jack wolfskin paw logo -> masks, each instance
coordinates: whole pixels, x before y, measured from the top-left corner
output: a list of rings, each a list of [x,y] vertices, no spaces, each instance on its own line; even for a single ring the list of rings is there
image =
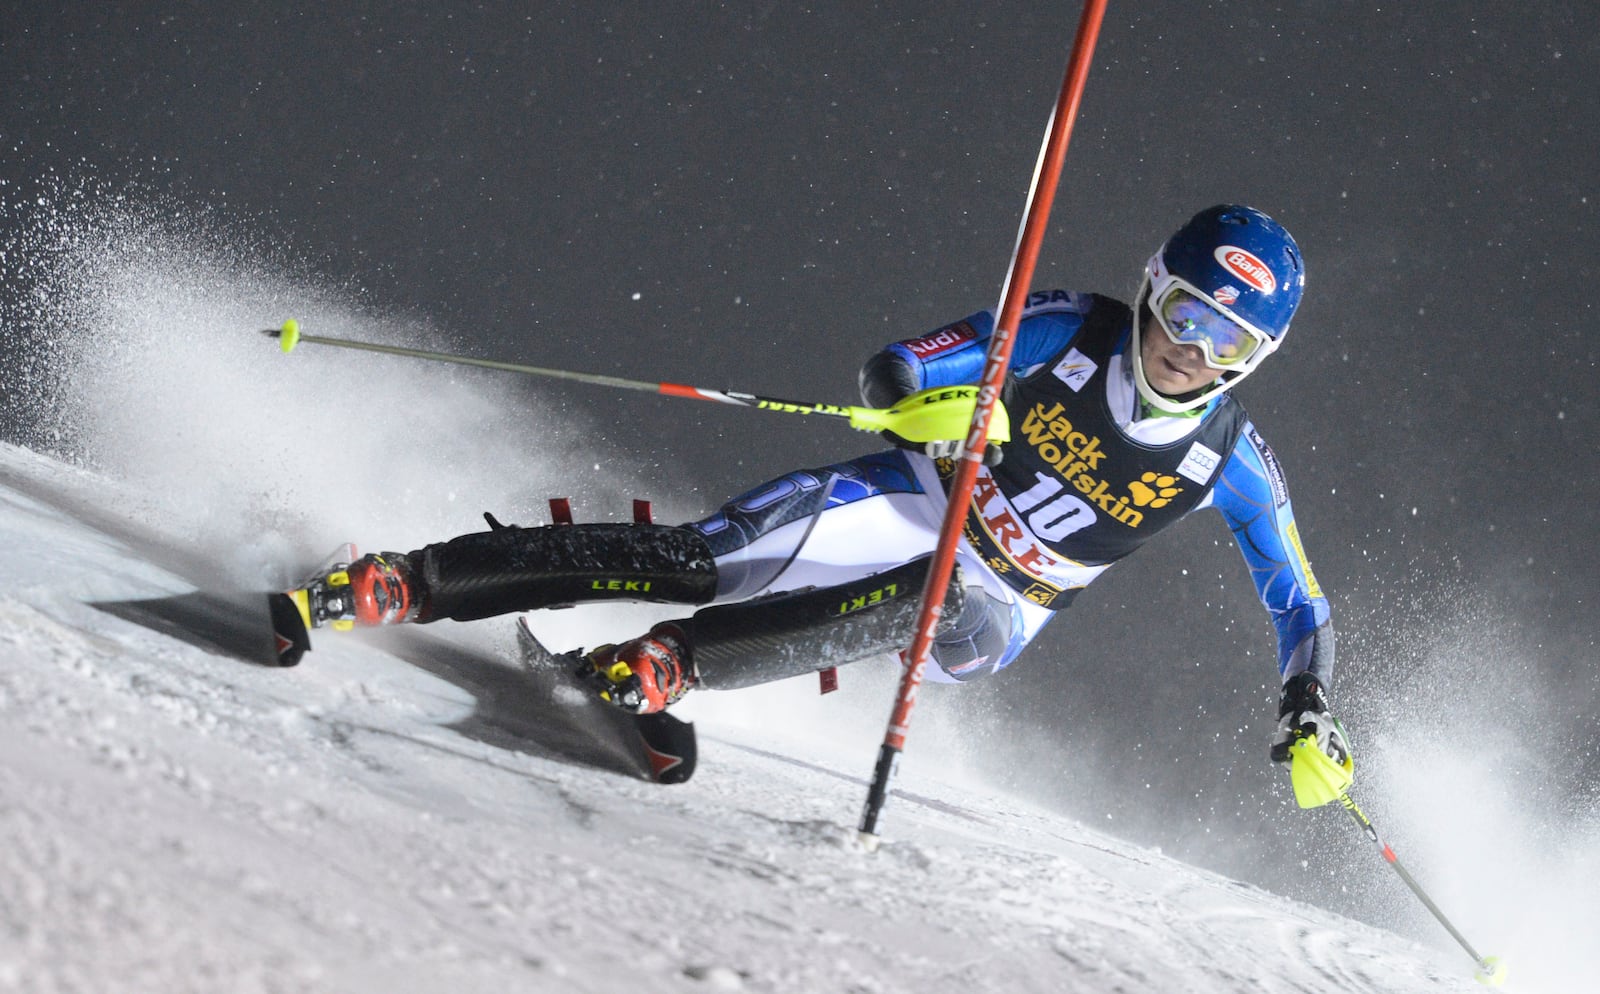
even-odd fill
[[[1025,598],[1035,603],[1045,606],[1049,606],[1057,596],[1058,591],[1044,584],[1035,583],[1030,585],[1022,594]]]
[[[1139,480],[1129,483],[1128,487],[1134,504],[1140,507],[1160,508],[1165,506],[1182,491],[1178,477],[1146,471]]]

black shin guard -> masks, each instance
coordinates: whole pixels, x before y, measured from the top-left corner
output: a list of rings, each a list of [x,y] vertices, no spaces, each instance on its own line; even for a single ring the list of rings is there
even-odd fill
[[[506,528],[463,536],[413,552],[407,557],[420,574],[426,598],[418,621],[452,620],[469,621],[508,613],[599,600],[620,600],[699,604],[712,600],[716,590],[716,564],[703,537],[691,529],[647,524],[583,524],[522,528]]]
[[[873,576],[836,587],[810,588],[702,610],[681,623],[687,631],[698,685],[713,689],[731,689],[755,685],[853,662],[907,648],[914,634],[922,590],[928,574],[930,559],[926,557]],[[960,616],[962,588],[958,569],[947,592],[940,630]]]

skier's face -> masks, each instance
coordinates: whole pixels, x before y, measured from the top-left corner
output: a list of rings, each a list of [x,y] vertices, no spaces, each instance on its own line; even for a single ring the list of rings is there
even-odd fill
[[[1207,365],[1202,349],[1198,345],[1174,343],[1152,316],[1148,318],[1141,337],[1141,358],[1146,379],[1157,392],[1170,396],[1179,396],[1202,388],[1216,379],[1219,371]]]

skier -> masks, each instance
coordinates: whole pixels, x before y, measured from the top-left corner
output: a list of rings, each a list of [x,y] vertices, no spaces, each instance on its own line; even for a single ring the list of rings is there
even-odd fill
[[[1346,766],[1350,748],[1325,696],[1335,657],[1329,607],[1306,561],[1279,463],[1231,391],[1281,345],[1302,295],[1305,271],[1297,244],[1278,222],[1250,207],[1224,204],[1198,213],[1150,258],[1133,306],[1094,293],[1033,292],[1022,316],[1001,401],[1011,441],[989,446],[973,494],[927,678],[961,683],[1003,669],[1088,582],[1194,509],[1215,507],[1231,529],[1276,629],[1282,690],[1270,756],[1287,763],[1294,740],[1307,735],[1334,761]],[[914,443],[885,432],[896,447],[818,469],[793,471],[733,499],[708,518],[680,526],[606,524],[506,527],[486,515],[491,529],[401,553],[369,555],[309,585],[309,622],[317,627],[465,620],[592,600],[629,599],[706,606],[621,644],[596,648],[585,657],[603,697],[638,714],[661,711],[691,689],[744,687],[895,651],[906,646],[944,511],[957,442]],[[889,345],[865,363],[859,383],[866,403],[884,408],[917,392],[978,381],[996,316],[985,310],[921,337]]]

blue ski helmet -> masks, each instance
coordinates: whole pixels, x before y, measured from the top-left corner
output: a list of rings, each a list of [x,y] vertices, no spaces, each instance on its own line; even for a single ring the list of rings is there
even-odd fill
[[[1304,290],[1304,268],[1298,246],[1286,229],[1261,211],[1241,205],[1219,205],[1198,213],[1171,237],[1149,261],[1137,302],[1131,349],[1136,386],[1146,401],[1160,410],[1179,414],[1200,407],[1250,374],[1282,343]],[[1176,343],[1199,345],[1208,365],[1218,370],[1218,379],[1209,386],[1178,399],[1157,392],[1145,378],[1140,345],[1149,316]]]

